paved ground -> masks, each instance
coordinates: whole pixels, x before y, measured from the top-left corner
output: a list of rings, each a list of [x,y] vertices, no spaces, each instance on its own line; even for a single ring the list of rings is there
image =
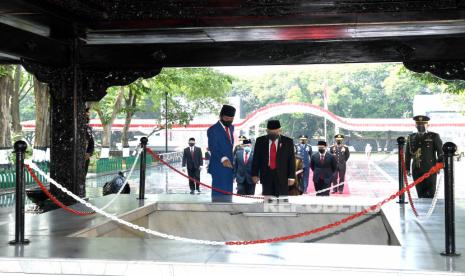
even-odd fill
[[[373,155],[369,161],[364,154],[352,154],[348,164],[346,178],[349,188],[343,195],[331,195],[334,196],[354,196],[374,198],[384,197],[397,191],[398,187],[398,178],[397,155],[389,154],[383,154]],[[149,170],[147,174],[147,193],[189,193],[188,180],[176,173],[168,170],[162,167],[157,167]],[[465,198],[465,185],[462,184],[465,177],[465,161],[455,162],[455,170],[456,176],[455,180],[456,194],[456,198]],[[100,179],[88,181],[88,186],[92,187],[89,191],[96,194],[100,192],[102,184]],[[139,180],[138,176],[139,172],[137,170],[130,179],[132,191],[137,192]],[[207,184],[211,184],[211,177],[204,169],[201,173],[201,181]],[[257,185],[256,194],[261,194],[261,186]],[[441,173],[437,181],[443,181]],[[442,194],[443,190],[440,190],[439,198],[443,198]],[[200,188],[204,192],[210,192],[205,188]],[[416,198],[416,191],[411,194]],[[309,192],[313,191],[312,187],[309,187]],[[413,181],[410,177],[409,182]]]
[[[384,197],[395,192],[398,188],[397,173],[397,155],[389,154],[374,154],[369,161],[364,154],[352,154],[348,164],[347,174],[346,177],[348,184],[343,195],[336,194],[331,196],[343,197],[352,196],[374,198]],[[182,194],[189,193],[189,187],[187,179],[180,175],[164,167],[157,166],[149,168],[147,172],[146,183],[146,193],[151,193],[155,194],[166,193]],[[113,177],[113,175],[106,175],[93,178],[87,179],[87,193],[90,198],[95,198],[101,196],[103,185]],[[456,198],[465,198],[465,161],[455,162],[455,171],[456,175],[455,180]],[[13,206],[14,202],[14,194],[8,194],[0,195],[0,208],[8,208]],[[139,171],[136,169],[130,179],[131,193],[138,193],[139,179]],[[201,173],[201,181],[211,185],[211,178],[205,169]],[[256,194],[261,194],[261,186],[257,184]],[[439,191],[439,198],[443,198],[443,189]],[[206,188],[201,188],[203,193],[210,193]],[[313,192],[314,188],[310,185],[308,192]],[[443,181],[442,173],[437,181]],[[174,164],[179,168],[181,164]],[[415,191],[411,194],[416,197]],[[409,183],[413,180],[409,178]]]

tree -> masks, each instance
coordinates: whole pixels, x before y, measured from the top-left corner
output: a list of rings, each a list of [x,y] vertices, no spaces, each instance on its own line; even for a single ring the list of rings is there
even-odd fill
[[[34,76],[33,82],[35,101],[36,118],[35,119],[35,129],[34,146],[33,159],[37,161],[44,161],[46,151],[50,146],[50,97],[49,88],[47,84],[39,82]]]
[[[136,112],[145,110],[142,101],[145,97],[150,91],[150,80],[139,79],[128,86],[123,95],[123,102],[124,104],[122,110],[125,114],[125,121],[124,126],[121,137],[121,141],[123,148],[129,148],[129,138],[128,134],[129,128],[132,118]]]
[[[150,97],[153,104],[152,108],[156,111],[161,111],[165,103],[165,98],[167,95],[169,109],[168,116],[168,128],[175,124],[186,125],[197,115],[203,112],[209,112],[220,103],[224,103],[225,99],[231,88],[232,77],[221,73],[211,68],[164,68],[159,75],[153,78],[153,82],[151,82],[151,90]]]
[[[357,64],[300,66],[280,71],[276,71],[266,74],[259,78],[235,80],[233,87],[233,93],[247,99],[247,103],[244,107],[245,113],[249,114],[259,108],[271,103],[290,102],[305,102],[323,107],[323,93],[326,86],[330,95],[329,100],[329,110],[339,116],[353,118],[390,118],[394,117],[405,118],[412,116],[413,97],[417,94],[441,93],[442,87],[435,84],[431,85],[416,79],[409,75],[402,74],[403,67],[401,64],[385,63],[383,64]],[[310,136],[320,136],[324,133],[322,119],[311,114],[293,114],[279,116],[285,134],[295,137],[301,134],[306,134]],[[331,126],[329,130],[329,138],[335,129]],[[376,132],[367,135],[377,136]],[[382,137],[387,133],[380,133]]]
[[[103,128],[102,143],[101,142],[102,148],[107,148],[108,150],[111,146],[111,131],[112,125],[117,116],[121,111],[122,106],[121,105],[125,88],[123,87],[110,87],[107,94],[100,102],[94,104],[92,108],[97,113],[100,120]],[[108,153],[103,151],[102,152],[102,157],[106,158]]]
[[[13,136],[14,136],[13,140],[17,140],[21,139],[22,134],[21,132],[22,130],[20,122],[20,109],[19,107],[21,87],[21,66],[19,65],[14,66],[16,67],[14,73],[14,89],[12,90],[11,105],[11,112],[12,126]]]
[[[0,122],[0,148],[10,147],[12,146],[11,139],[11,99],[14,83],[13,76],[12,78],[13,70],[13,66],[9,65],[0,66]]]
[[[13,136],[13,141],[19,140],[23,138],[21,123],[22,116],[21,115],[21,104],[32,90],[33,86],[32,79],[32,75],[22,70],[21,65],[16,65],[14,71],[14,84],[11,96],[11,120]]]

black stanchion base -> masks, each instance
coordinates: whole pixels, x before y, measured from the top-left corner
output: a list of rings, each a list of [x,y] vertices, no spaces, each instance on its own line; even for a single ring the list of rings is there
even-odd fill
[[[404,202],[398,201],[395,203],[402,204],[406,204],[409,202],[403,201]]]
[[[456,257],[461,256],[461,253],[456,253],[458,252],[452,253],[441,252],[440,255],[445,256],[452,257]]]
[[[31,242],[27,239],[26,239],[22,242],[14,240],[10,241],[9,244],[10,245],[26,245],[30,243]]]

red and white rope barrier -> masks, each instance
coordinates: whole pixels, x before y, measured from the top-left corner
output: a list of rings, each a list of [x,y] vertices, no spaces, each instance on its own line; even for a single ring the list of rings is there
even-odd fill
[[[421,177],[416,180],[399,191],[386,198],[380,202],[376,204],[366,208],[361,211],[346,217],[335,222],[310,230],[291,235],[260,240],[238,241],[226,242],[227,245],[242,245],[255,244],[270,243],[281,242],[302,237],[307,236],[321,232],[347,223],[372,211],[376,211],[388,202],[395,199],[400,195],[405,192],[417,185],[427,178],[432,174],[438,171],[443,168],[443,163],[438,163]]]
[[[307,236],[340,226],[366,214],[370,212],[378,210],[386,203],[396,198],[403,193],[417,185],[432,174],[437,172],[444,167],[442,163],[437,163],[433,168],[421,177],[416,180],[399,191],[393,194],[382,201],[363,210],[332,223],[313,229],[291,235],[277,237],[273,238],[256,240],[242,241],[214,241],[193,239],[171,235],[142,227],[123,220],[87,202],[71,192],[51,178],[34,164],[26,166],[30,173],[31,171],[35,181],[40,182],[32,169],[35,170],[52,184],[78,202],[113,221],[142,232],[162,238],[192,243],[210,245],[242,245],[257,244],[281,242]],[[83,213],[73,209],[73,213]],[[61,207],[66,208],[68,207],[62,205]]]
[[[86,216],[95,214],[95,212],[88,212],[75,210],[67,206],[61,202],[54,196],[50,193],[48,189],[43,185],[33,170],[40,171],[40,169],[32,162],[29,164],[25,164],[25,167],[36,182],[42,191],[58,206],[64,210],[73,214],[80,216]],[[46,175],[44,172],[43,176],[46,177]]]
[[[208,188],[226,195],[230,195],[248,198],[254,199],[258,199],[262,200],[266,197],[262,196],[242,195],[216,188],[212,187],[212,186],[199,181],[187,175],[170,164],[162,159],[162,158],[149,149],[147,149],[147,152],[153,156],[153,157],[172,170],[184,177],[192,181],[196,182],[201,186]],[[345,182],[342,182],[338,184],[321,190],[320,190],[307,194],[304,195],[308,196],[315,195],[319,193],[325,192],[329,190],[333,189],[345,184]]]
[[[407,190],[408,200],[412,210],[417,220],[422,221],[429,219],[434,211],[437,204],[439,192],[442,183],[439,179],[436,184],[436,188],[435,193],[433,197],[432,202],[426,214],[424,215],[420,215],[414,204],[410,190]],[[401,165],[403,176],[404,186],[408,185],[408,177],[404,156],[404,149],[399,152],[401,159]]]
[[[215,191],[226,195],[230,195],[242,197],[246,198],[257,199],[263,200],[264,198],[265,197],[261,196],[243,195],[227,191],[213,187],[212,186],[199,181],[189,176],[177,169],[173,166],[167,162],[165,161],[152,151],[148,148],[147,149],[147,153],[151,154],[154,158],[162,163],[172,170],[188,179],[197,183],[201,186],[208,188]]]

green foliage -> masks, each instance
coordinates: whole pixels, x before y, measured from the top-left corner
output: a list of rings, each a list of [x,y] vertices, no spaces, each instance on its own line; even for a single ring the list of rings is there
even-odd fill
[[[20,104],[20,115],[21,121],[35,120],[36,113],[35,108],[35,103],[34,92],[32,88],[32,93],[28,93],[22,97]]]
[[[107,124],[111,121],[117,99],[120,95],[122,87],[110,87],[107,91],[107,93],[103,99],[93,105],[92,108],[93,109],[99,113],[100,121],[101,119],[102,124]],[[118,113],[121,111],[117,111]]]
[[[14,67],[10,65],[0,65],[0,77],[2,77],[9,74],[11,75],[13,73]]]
[[[162,111],[164,108],[166,94],[168,97],[168,119],[169,125],[176,124],[186,125],[197,115],[205,111],[209,111],[219,104],[225,102],[225,98],[229,93],[231,88],[232,78],[211,68],[164,68],[159,75],[152,79],[149,83],[152,90],[149,96],[153,105],[151,108],[155,111]]]
[[[405,75],[418,82],[420,82],[431,87],[441,87],[445,93],[465,95],[465,81],[461,80],[446,80],[435,76],[428,72],[421,74],[410,71],[404,67],[398,72],[402,75]]]
[[[164,68],[159,75],[149,79],[139,79],[133,83],[124,88],[123,97],[123,104],[118,116],[120,119],[124,113],[129,112],[133,114],[137,112],[150,110],[154,112],[153,116],[162,117],[165,104],[165,95],[168,95],[168,117],[169,125],[178,124],[185,125],[189,123],[193,117],[204,111],[209,110],[221,103],[223,103],[231,88],[232,78],[211,68]],[[93,109],[99,111],[104,123],[109,122],[112,114],[115,107],[115,103],[120,93],[120,87],[112,87],[108,89],[107,94],[102,100],[94,105]],[[133,96],[137,104],[131,106],[130,101]]]
[[[258,108],[274,103],[287,102],[302,102],[311,103],[323,107],[323,97],[325,86],[329,94],[328,106],[330,111],[341,117],[358,118],[407,118],[412,116],[412,108],[414,95],[440,93],[445,89],[437,83],[429,83],[416,79],[410,72],[406,73],[401,64],[386,63],[382,64],[358,64],[299,66],[281,71],[269,73],[260,78],[249,80],[239,80],[234,82],[232,94],[240,96],[244,101],[244,111],[246,116]],[[307,114],[287,114],[278,117],[282,122],[284,132],[293,137],[303,134],[311,136],[323,135],[323,119]],[[301,133],[303,129],[307,133]]]

